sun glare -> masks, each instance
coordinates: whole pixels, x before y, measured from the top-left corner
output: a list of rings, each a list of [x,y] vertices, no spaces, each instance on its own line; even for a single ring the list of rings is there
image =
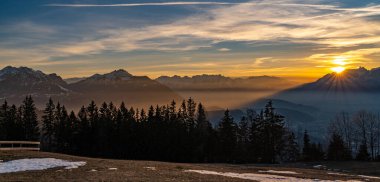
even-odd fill
[[[346,69],[343,67],[335,67],[331,68],[331,70],[339,74],[340,73],[341,73]]]
[[[330,69],[336,73],[340,74],[341,73],[346,69],[346,65],[349,64],[348,59],[349,61],[349,57],[345,56],[336,56],[331,62],[331,63],[336,66],[331,68]]]
[[[343,66],[347,64],[347,59],[349,58],[342,56],[337,56],[339,57],[335,57],[335,59],[331,62],[334,64],[338,65]]]

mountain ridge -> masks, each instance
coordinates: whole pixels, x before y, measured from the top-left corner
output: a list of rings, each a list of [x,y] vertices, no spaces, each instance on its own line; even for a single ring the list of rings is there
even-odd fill
[[[49,98],[60,102],[71,108],[76,109],[87,104],[93,99],[99,103],[104,102],[110,102],[119,103],[123,101],[136,107],[144,107],[148,104],[166,104],[173,100],[179,100],[183,98],[169,88],[145,76],[135,76],[122,69],[116,70],[109,73],[101,74],[96,74],[77,82],[68,84],[61,77],[56,74],[46,74],[41,71],[32,69],[27,67],[16,67],[8,66],[0,70],[0,83],[2,86],[0,89],[0,100],[6,100],[11,103],[19,104],[27,95],[31,95],[36,102],[36,106],[40,108],[44,107]]]

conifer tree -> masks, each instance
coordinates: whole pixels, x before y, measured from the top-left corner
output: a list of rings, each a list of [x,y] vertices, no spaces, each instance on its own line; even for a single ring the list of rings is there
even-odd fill
[[[55,113],[56,118],[55,125],[56,129],[55,134],[56,138],[56,142],[57,150],[61,152],[69,152],[69,136],[70,134],[68,130],[69,130],[69,127],[68,114],[66,109],[65,106],[62,106],[58,103],[56,107],[56,115]]]
[[[356,156],[356,160],[364,161],[368,161],[370,158],[369,152],[368,151],[368,147],[365,141],[363,141],[359,148],[359,151],[357,155]]]
[[[236,126],[233,119],[230,114],[228,109],[224,112],[224,116],[218,127],[218,137],[219,137],[221,157],[226,161],[228,162],[232,162],[236,145],[237,138],[236,133]]]
[[[264,149],[262,155],[263,153],[263,162],[266,162],[275,163],[278,156],[278,155],[282,149],[284,141],[283,138],[285,130],[284,129],[284,118],[283,116],[276,113],[271,101],[269,101],[265,107],[264,115],[263,119],[264,121],[262,127],[264,127],[263,130],[263,137],[262,137],[264,146],[263,144],[262,148]]]
[[[22,116],[23,112],[22,108],[21,107],[17,107],[16,121],[18,128],[18,133],[16,141],[17,140],[25,140],[25,132],[23,120]]]
[[[100,155],[105,155],[110,152],[109,149],[109,136],[108,131],[111,130],[111,124],[112,120],[111,115],[111,111],[108,106],[107,103],[104,102],[99,109],[99,119],[97,127],[95,128],[96,144],[96,150],[99,156]]]
[[[9,127],[7,122],[8,118],[8,111],[9,107],[6,100],[5,102],[4,100],[4,104],[1,106],[0,111],[0,140],[7,140],[9,137]]]
[[[87,112],[86,108],[83,105],[78,113],[78,117],[80,124],[78,140],[79,146],[78,153],[83,155],[84,154],[87,152],[85,151],[91,148],[91,127],[88,119]]]
[[[311,147],[309,135],[306,129],[304,132],[303,141],[303,145],[302,156],[303,160],[308,161],[312,160],[311,159]]]
[[[298,161],[300,154],[299,155],[299,150],[294,133],[290,131],[287,131],[284,137],[285,138],[284,140],[285,142],[283,148],[280,153],[280,157],[282,161],[287,162],[294,162]]]
[[[24,139],[30,141],[34,141],[39,140],[40,133],[38,123],[36,111],[36,106],[35,108],[34,102],[31,96],[27,96],[23,102],[20,108],[22,113],[21,117],[23,129],[24,137]]]
[[[250,127],[251,129],[250,123],[247,117],[245,115],[241,120],[237,126],[237,143],[236,152],[238,160],[239,161],[244,161],[248,159],[251,154],[249,151],[250,139]]]
[[[196,108],[196,104],[192,98],[189,98],[187,101],[187,116],[188,118],[186,122],[187,127],[188,131],[192,131],[194,129],[195,125],[195,116]]]
[[[98,109],[94,101],[90,101],[92,102],[87,106],[87,115],[91,130],[90,133],[91,138],[89,142],[91,146],[92,155],[96,155],[95,154],[97,151],[96,145],[97,141],[96,142],[97,135],[97,131],[99,127],[98,119],[99,117]]]
[[[69,147],[68,148],[70,153],[74,154],[79,152],[80,138],[81,127],[80,122],[77,117],[73,111],[71,111],[68,118],[68,124],[66,127],[66,135],[67,133]]]
[[[7,139],[5,140],[18,140],[21,138],[20,134],[22,133],[21,122],[20,124],[17,120],[18,115],[17,111],[17,107],[14,105],[12,105],[7,113],[6,118],[5,127],[7,130]]]
[[[347,160],[351,159],[351,154],[347,148],[342,138],[339,134],[335,133],[333,133],[329,144],[327,158],[329,159],[327,160],[340,161]]]
[[[41,140],[42,144],[42,150],[47,151],[52,151],[53,139],[55,138],[54,133],[55,127],[54,129],[55,111],[55,106],[51,98],[50,98],[48,103],[47,103],[44,111],[44,115],[42,117],[42,136]]]
[[[212,128],[211,123],[207,120],[206,113],[205,109],[201,103],[199,103],[197,108],[196,121],[195,133],[197,146],[196,147],[195,152],[197,156],[197,160],[202,162],[206,162],[210,159],[212,154],[210,148],[211,147],[213,146],[211,136]]]

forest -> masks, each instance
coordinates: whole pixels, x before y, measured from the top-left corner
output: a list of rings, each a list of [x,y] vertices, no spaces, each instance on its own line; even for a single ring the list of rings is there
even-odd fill
[[[104,103],[98,106],[93,101],[86,106],[82,106],[79,112],[69,111],[62,105],[50,99],[43,111],[43,115],[39,117],[32,97],[28,95],[20,106],[10,105],[5,101],[0,107],[0,140],[14,140],[41,141],[41,151],[64,153],[83,156],[122,159],[151,160],[181,162],[267,163],[277,163],[303,161],[342,160],[361,160],[366,161],[379,159],[380,125],[379,119],[372,113],[364,111],[359,112],[351,118],[347,113],[341,113],[330,123],[328,141],[320,143],[312,142],[307,131],[304,132],[303,143],[298,143],[295,135],[286,125],[286,118],[276,112],[275,107],[270,100],[263,110],[248,109],[243,117],[236,120],[232,117],[227,109],[217,126],[213,127],[207,118],[207,112],[203,105],[190,98],[177,105],[174,101],[167,105],[158,106],[152,106],[147,110],[129,107],[122,103],[119,107],[111,103]]]

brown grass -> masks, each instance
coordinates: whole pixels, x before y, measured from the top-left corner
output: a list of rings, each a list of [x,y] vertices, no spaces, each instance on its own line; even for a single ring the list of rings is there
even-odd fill
[[[24,158],[40,158],[49,157],[73,161],[87,161],[86,165],[77,169],[67,170],[60,168],[51,169],[42,171],[34,171],[0,174],[0,181],[88,181],[215,181],[219,182],[228,181],[247,181],[239,179],[210,175],[206,175],[183,172],[187,169],[206,170],[222,172],[253,173],[258,172],[258,170],[280,170],[295,171],[301,174],[293,175],[282,175],[285,176],[291,176],[303,178],[318,179],[342,180],[357,179],[364,179],[354,176],[328,175],[326,170],[321,170],[302,168],[299,166],[292,166],[294,167],[275,165],[239,165],[217,164],[192,164],[172,163],[148,161],[117,160],[90,158],[51,153],[26,151],[0,151],[0,159],[5,161]],[[155,167],[156,170],[147,169],[146,167]],[[109,168],[117,168],[117,170],[109,170]],[[89,172],[93,169],[98,170],[95,172]]]

